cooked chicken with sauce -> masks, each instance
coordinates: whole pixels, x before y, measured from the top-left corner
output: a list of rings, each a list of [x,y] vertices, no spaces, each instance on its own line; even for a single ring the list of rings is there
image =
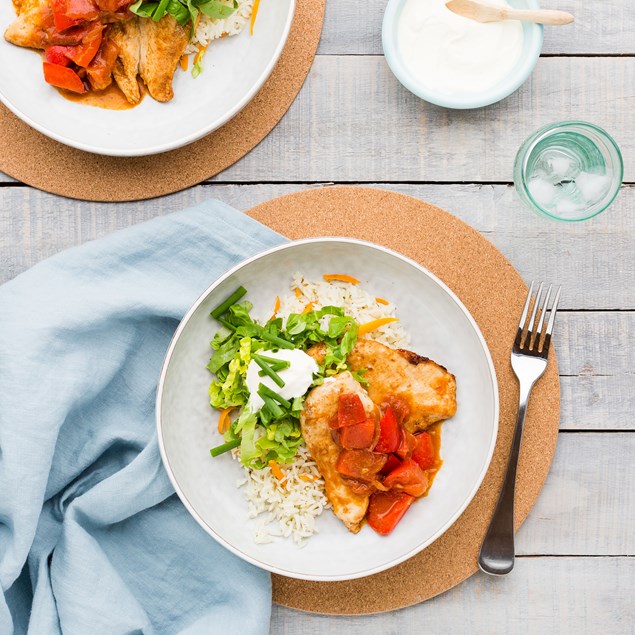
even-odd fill
[[[392,349],[376,341],[360,338],[346,360],[353,372],[367,369],[363,376],[368,383],[367,388],[369,396],[376,404],[381,405],[389,398],[397,398],[406,410],[402,425],[412,433],[423,430],[435,423],[452,417],[457,410],[455,377],[444,368],[433,361],[409,351],[401,349]],[[324,360],[324,345],[317,345],[306,352],[320,363]]]
[[[145,83],[151,96],[158,101],[165,102],[173,98],[172,82],[176,68],[189,42],[190,27],[181,25],[169,14],[157,21],[137,17],[128,10],[133,0],[93,0],[87,0],[79,4],[87,12],[82,19],[70,19],[67,14],[55,13],[58,0],[13,0],[18,18],[5,30],[5,39],[16,46],[45,50],[44,74],[46,81],[54,86],[80,94],[90,90],[103,90],[111,84],[113,77],[129,103],[134,105],[140,102],[142,95],[139,85],[139,78]]]
[[[326,494],[332,505],[334,512],[351,532],[357,533],[360,529],[368,507],[369,495],[356,493],[336,468],[341,449],[333,440],[331,422],[338,417],[339,396],[346,393],[356,393],[362,402],[365,413],[370,418],[378,419],[378,409],[366,392],[348,371],[326,380],[323,384],[312,389],[307,397],[301,417],[302,433],[308,449],[316,463],[325,483]]]

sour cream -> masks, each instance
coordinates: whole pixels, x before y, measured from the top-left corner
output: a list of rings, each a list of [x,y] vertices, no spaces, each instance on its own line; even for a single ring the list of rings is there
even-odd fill
[[[520,59],[523,49],[524,32],[520,20],[510,20],[487,23],[480,23],[453,13],[445,6],[446,0],[408,0],[403,8],[398,25],[398,44],[401,58],[405,67],[414,78],[429,90],[455,97],[466,97],[483,92],[495,86],[512,71]],[[488,0],[492,4],[506,7],[510,6],[503,0]]]
[[[282,397],[288,400],[301,396],[307,391],[313,381],[313,374],[318,372],[319,368],[314,359],[299,349],[281,349],[277,352],[267,351],[263,352],[264,356],[290,362],[290,367],[276,372],[285,383],[284,387],[280,388],[271,378],[265,375],[259,376],[261,368],[252,360],[248,366],[246,377],[246,384],[250,394],[247,408],[253,412],[260,410],[265,403],[258,393],[258,388],[261,383],[278,393]]]

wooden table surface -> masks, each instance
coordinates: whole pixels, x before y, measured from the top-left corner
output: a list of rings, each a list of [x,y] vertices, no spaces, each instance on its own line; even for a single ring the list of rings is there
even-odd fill
[[[318,56],[307,81],[289,112],[266,140],[240,162],[210,181],[176,195],[140,203],[100,204],[73,201],[45,194],[0,175],[0,282],[7,281],[45,257],[126,226],[215,197],[243,210],[277,195],[332,183],[363,183],[407,193],[447,209],[480,231],[509,258],[524,278],[561,282],[564,288],[555,339],[562,384],[562,410],[559,441],[551,473],[537,503],[517,538],[518,559],[512,575],[498,579],[479,574],[438,598],[404,610],[376,616],[336,617],[311,615],[273,606],[271,631],[277,635],[420,633],[530,633],[623,634],[635,632],[635,381],[635,11],[630,0],[554,0],[548,6],[574,12],[576,24],[547,30],[542,56],[530,80],[518,92],[501,103],[477,111],[448,111],[421,102],[397,83],[382,58],[380,31],[386,0],[330,0]],[[612,207],[593,221],[561,225],[541,219],[522,207],[511,185],[513,157],[524,138],[541,125],[562,119],[583,119],[607,128],[621,147],[625,163],[625,185]]]

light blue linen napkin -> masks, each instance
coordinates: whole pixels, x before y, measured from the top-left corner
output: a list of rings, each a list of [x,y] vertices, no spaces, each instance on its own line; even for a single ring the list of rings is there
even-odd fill
[[[155,431],[154,404],[159,370],[171,336],[184,312],[213,280],[242,259],[284,241],[282,237],[216,200],[194,208],[142,224],[52,257],[0,287],[0,586],[0,634],[21,633],[52,635],[59,632],[70,635],[268,633],[271,602],[270,576],[223,549],[195,523],[174,493],[160,460]]]

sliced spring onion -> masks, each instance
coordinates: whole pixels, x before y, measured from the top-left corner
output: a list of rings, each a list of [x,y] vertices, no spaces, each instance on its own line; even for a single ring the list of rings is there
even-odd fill
[[[218,319],[222,315],[234,304],[248,292],[244,287],[240,286],[223,302],[219,305],[211,312],[211,316],[216,319]]]
[[[271,334],[266,331],[262,333],[262,339],[276,345],[281,348],[292,349],[296,348],[293,343]]]
[[[285,386],[284,380],[263,360],[261,356],[254,354],[252,357],[256,363],[265,373],[268,376],[281,388]]]
[[[285,408],[291,408],[291,403],[273,390],[264,384],[260,383],[258,389],[258,394],[262,397],[267,396],[277,402]]]
[[[260,394],[260,390],[259,393],[265,404],[266,409],[267,408],[274,418],[281,418],[284,414],[284,413],[278,404],[274,400],[269,397],[265,395]]]
[[[212,457],[216,457],[238,446],[242,443],[240,439],[235,439],[211,449],[210,453]]]

